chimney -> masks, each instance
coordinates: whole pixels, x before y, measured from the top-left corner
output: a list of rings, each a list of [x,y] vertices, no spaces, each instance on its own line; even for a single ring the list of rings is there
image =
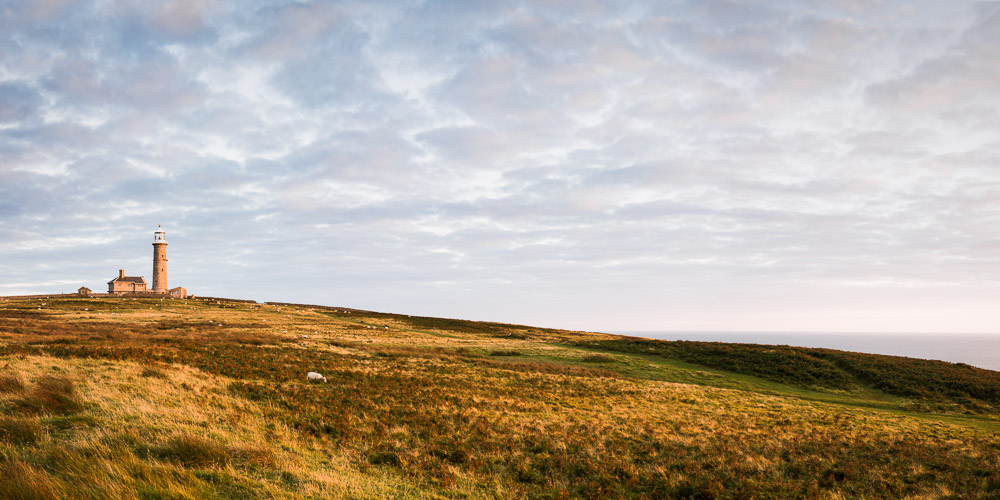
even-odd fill
[[[124,271],[125,270],[121,269],[119,271],[119,278],[120,280],[124,280],[125,276]]]

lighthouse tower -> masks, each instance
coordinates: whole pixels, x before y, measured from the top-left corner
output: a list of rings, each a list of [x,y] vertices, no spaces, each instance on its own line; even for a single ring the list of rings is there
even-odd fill
[[[152,291],[156,293],[168,293],[167,278],[167,265],[166,250],[167,242],[165,238],[165,233],[158,223],[158,227],[154,234],[154,240],[152,244],[154,248],[153,257]]]

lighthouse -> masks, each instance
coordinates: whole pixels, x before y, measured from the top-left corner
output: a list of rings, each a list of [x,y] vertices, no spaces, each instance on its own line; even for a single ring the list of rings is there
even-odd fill
[[[168,293],[167,278],[167,265],[166,250],[167,242],[165,238],[165,233],[160,224],[154,233],[153,249],[153,260],[152,291],[155,293]]]

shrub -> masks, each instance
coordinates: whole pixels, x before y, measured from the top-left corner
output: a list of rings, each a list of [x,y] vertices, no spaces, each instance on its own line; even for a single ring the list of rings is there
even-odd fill
[[[607,363],[616,361],[614,357],[603,354],[590,354],[583,357],[582,361],[586,362],[595,363]]]

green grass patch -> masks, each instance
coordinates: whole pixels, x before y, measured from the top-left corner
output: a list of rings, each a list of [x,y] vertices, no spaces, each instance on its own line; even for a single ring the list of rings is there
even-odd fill
[[[634,338],[616,338],[604,340],[576,342],[572,345],[592,349],[671,359],[742,375],[748,375],[791,386],[814,391],[845,394],[880,393],[915,401],[909,408],[916,411],[945,412],[966,412],[974,414],[1000,414],[1000,373],[967,365],[892,356],[845,352],[826,349],[710,342],[668,341]]]
[[[583,357],[581,361],[588,363],[611,363],[617,360],[613,357],[608,355],[602,354],[588,354]]]

